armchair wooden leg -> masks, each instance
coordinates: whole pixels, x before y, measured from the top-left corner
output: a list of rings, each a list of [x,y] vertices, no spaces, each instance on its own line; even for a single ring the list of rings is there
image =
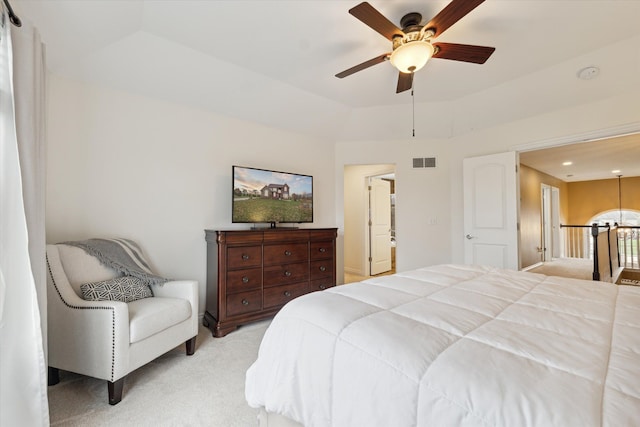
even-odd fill
[[[52,386],[58,384],[59,382],[59,369],[57,368],[52,367],[48,367],[48,386]]]
[[[109,405],[115,405],[121,401],[122,397],[123,388],[125,377],[124,377],[114,382],[107,381],[108,385]]]
[[[196,336],[195,336],[187,341],[186,342],[186,354],[189,356],[194,354],[196,345]]]

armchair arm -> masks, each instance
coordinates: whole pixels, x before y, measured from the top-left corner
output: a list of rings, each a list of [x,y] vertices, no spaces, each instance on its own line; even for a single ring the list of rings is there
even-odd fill
[[[172,280],[159,285],[151,285],[152,293],[157,297],[169,297],[187,299],[191,305],[191,324],[194,337],[198,332],[198,311],[199,307],[198,290],[198,282],[193,280]]]
[[[195,302],[197,302],[198,292],[198,282],[193,280],[171,280],[163,284],[155,285],[151,285],[154,296],[167,297],[181,298],[190,300],[193,303],[192,299],[195,298]]]
[[[111,381],[115,381],[128,373],[129,331],[129,314],[127,304],[119,301],[85,301],[77,295],[66,278],[57,251],[48,247],[47,254],[48,275],[47,280],[48,320],[48,364],[53,367]]]

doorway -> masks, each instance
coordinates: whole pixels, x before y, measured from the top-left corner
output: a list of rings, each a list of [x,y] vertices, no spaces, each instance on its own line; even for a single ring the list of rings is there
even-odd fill
[[[344,173],[344,283],[359,281],[378,274],[390,274],[395,272],[395,249],[396,245],[395,234],[395,191],[396,187],[395,170],[395,164],[376,164],[374,165],[345,165]]]
[[[559,258],[561,253],[560,224],[560,189],[547,184],[541,184],[541,203],[542,209],[541,216],[542,220],[541,247],[542,251],[541,262],[547,262],[555,258]]]

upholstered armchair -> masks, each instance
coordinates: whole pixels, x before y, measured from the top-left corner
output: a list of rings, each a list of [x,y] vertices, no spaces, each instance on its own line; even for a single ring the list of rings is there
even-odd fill
[[[113,280],[122,276],[122,272],[106,266],[82,248],[65,244],[47,245],[48,344],[49,386],[59,382],[59,369],[106,380],[108,384],[109,404],[114,405],[121,401],[125,376],[129,373],[185,342],[187,355],[193,355],[198,327],[198,285],[196,281],[169,281],[165,283],[149,285],[153,296],[126,302],[114,300],[87,300],[82,285]]]

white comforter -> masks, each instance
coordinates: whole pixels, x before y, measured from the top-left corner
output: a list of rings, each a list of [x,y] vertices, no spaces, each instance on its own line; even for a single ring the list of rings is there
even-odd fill
[[[473,266],[443,265],[382,277],[303,296],[290,302],[277,315],[265,334],[257,360],[247,372],[245,393],[249,405],[284,415],[308,427],[415,426],[640,426],[640,288]]]

